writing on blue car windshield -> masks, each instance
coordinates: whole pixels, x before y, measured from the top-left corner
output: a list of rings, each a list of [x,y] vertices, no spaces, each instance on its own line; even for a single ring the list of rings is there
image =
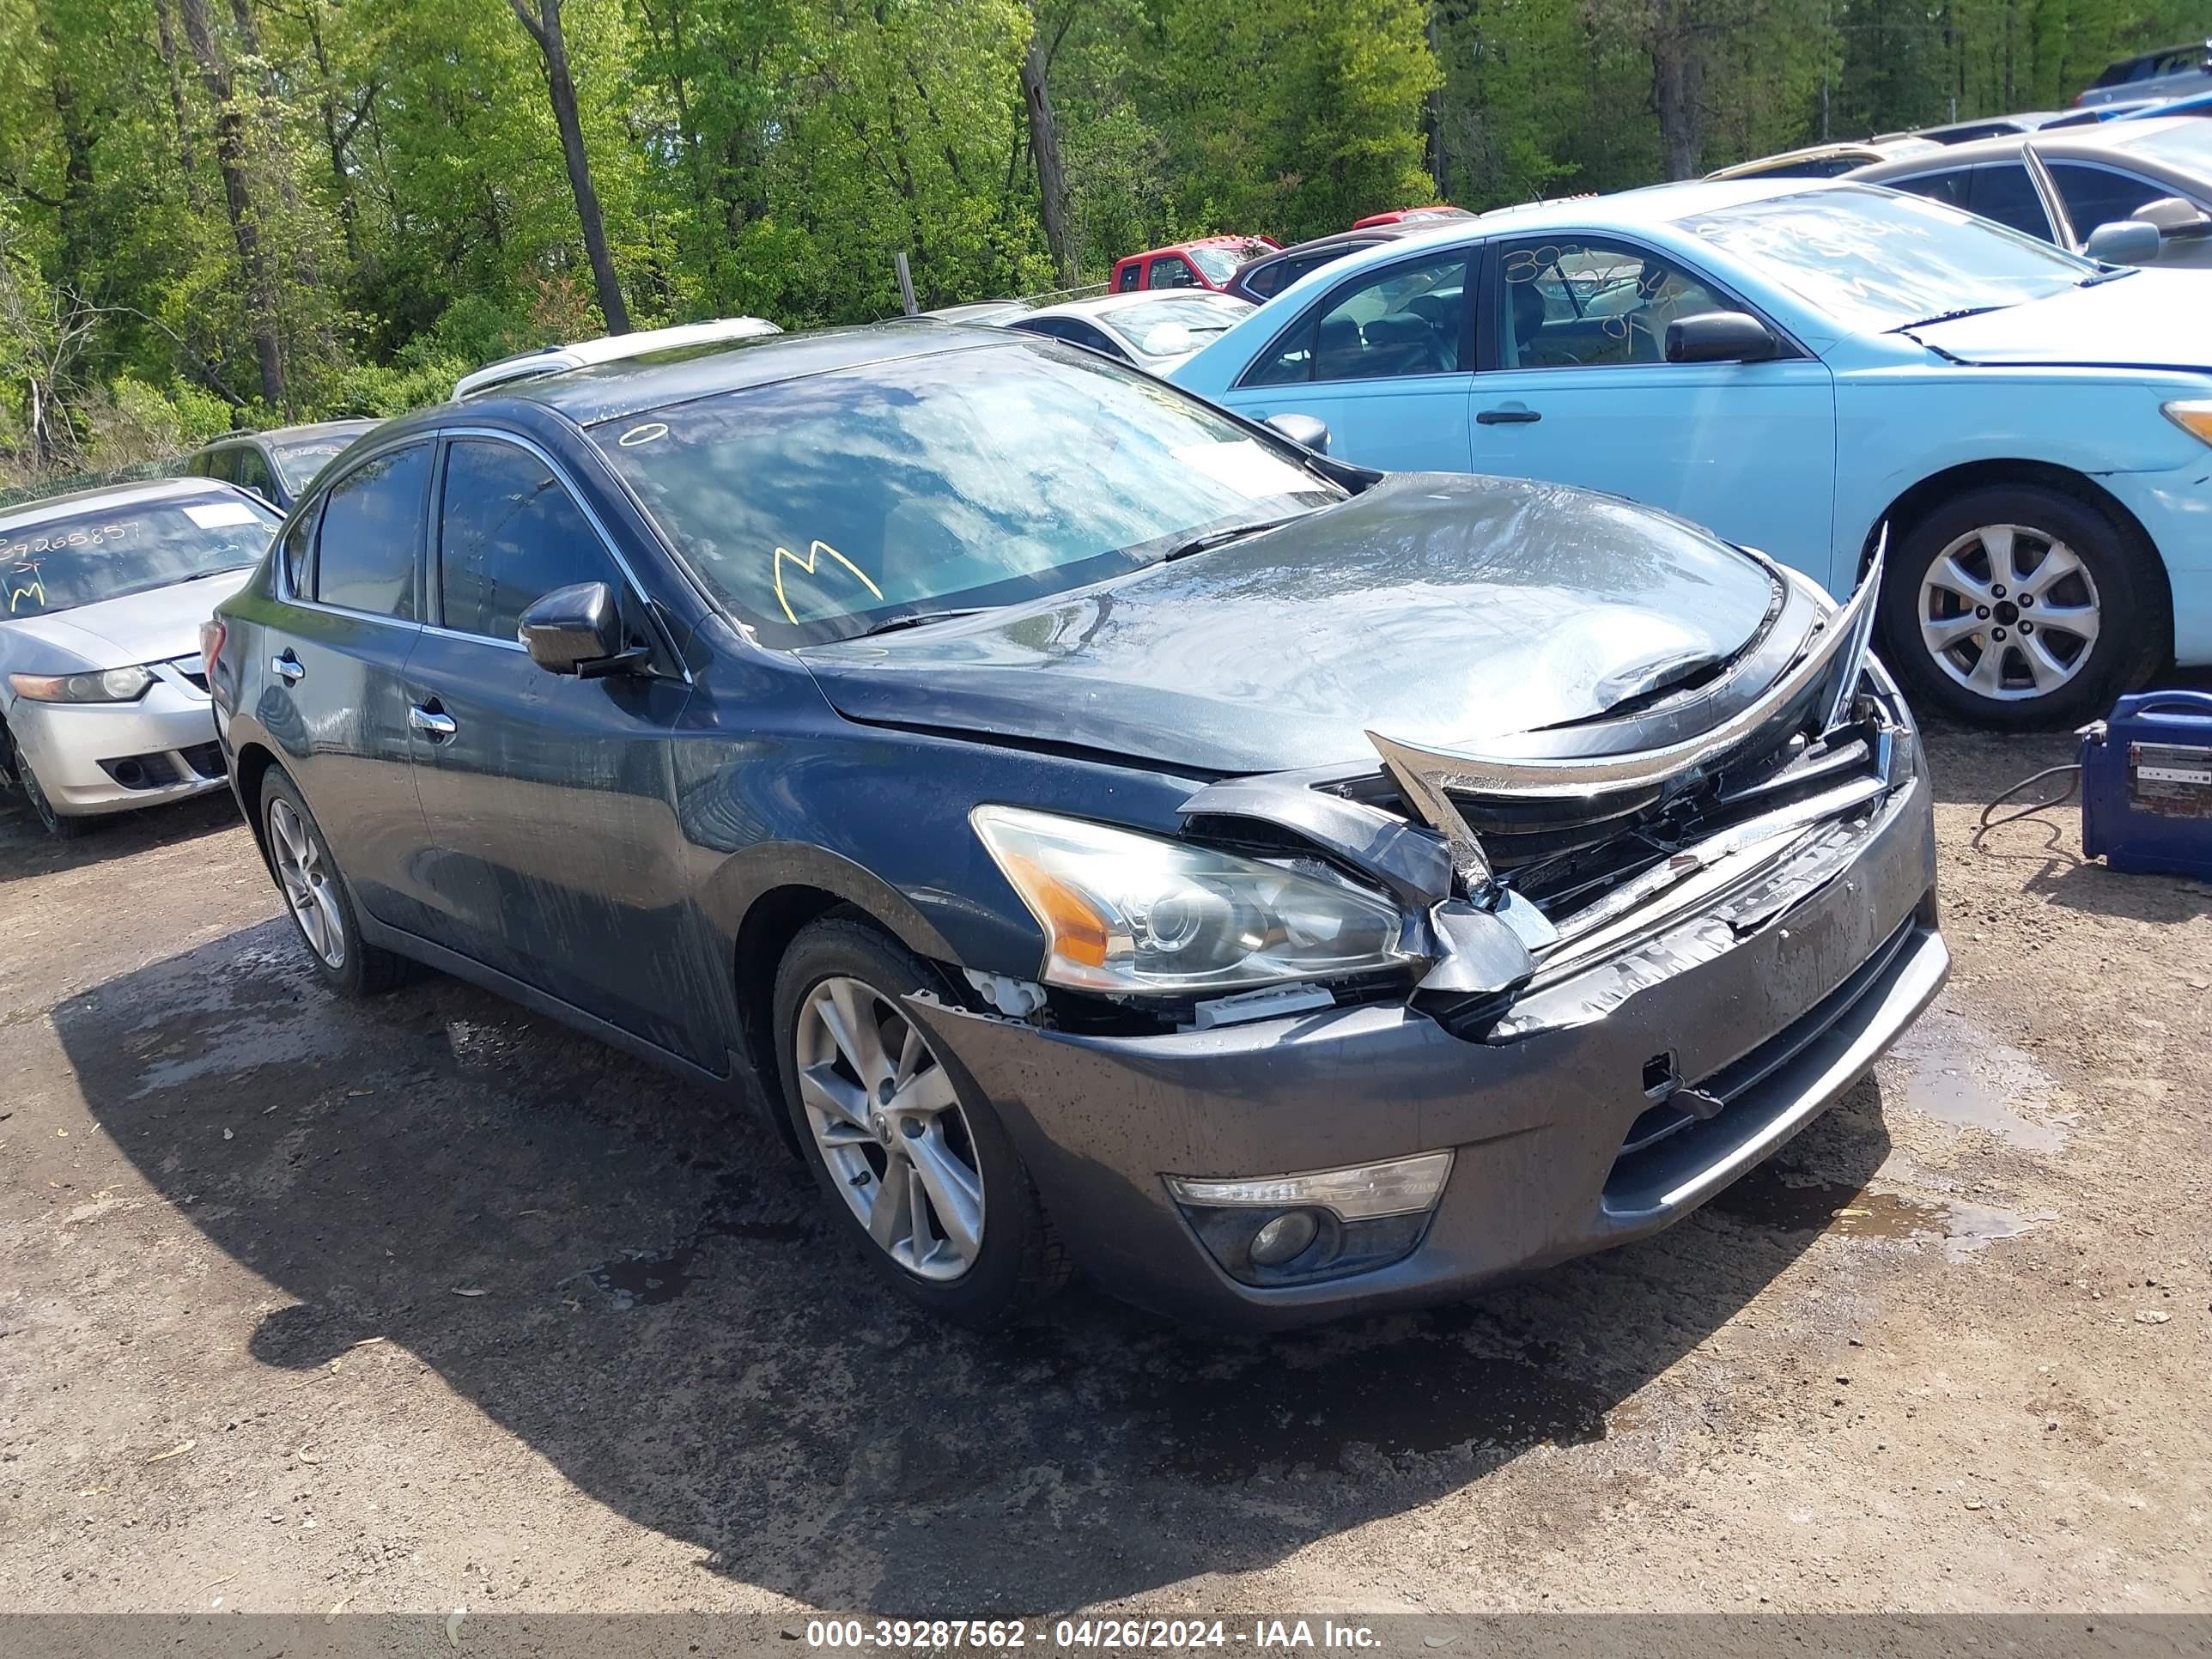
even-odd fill
[[[197,501],[127,501],[76,514],[0,529],[0,620],[57,612],[252,565],[266,550],[278,521],[275,513],[234,495]]]
[[[1682,222],[1683,228],[1749,264],[1825,313],[1869,331],[1890,331],[1942,318],[2010,307],[2057,293],[2099,276],[2100,267],[2027,235],[1925,198],[1863,186],[1838,185],[1694,215]]]
[[[635,487],[670,543],[733,616],[763,643],[782,648],[849,638],[920,614],[991,608],[1059,593],[1156,561],[1198,536],[1326,506],[1345,492],[1295,457],[1176,390],[1070,347],[1010,339],[1006,345],[936,353],[740,391],[603,422],[592,430],[604,453]]]

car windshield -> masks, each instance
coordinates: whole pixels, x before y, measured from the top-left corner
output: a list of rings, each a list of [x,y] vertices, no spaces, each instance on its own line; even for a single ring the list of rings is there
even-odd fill
[[[13,618],[50,614],[253,564],[267,549],[279,519],[259,503],[227,495],[200,500],[126,501],[25,526],[0,527],[0,584],[4,584],[5,616]]]
[[[1026,339],[1001,346],[931,354],[759,386],[603,422],[591,434],[647,504],[670,544],[762,643],[785,647],[851,637],[901,617],[994,606],[1066,591],[1155,560],[1196,535],[1330,503],[1345,492],[1276,446],[1177,391],[1077,348]]]
[[[1224,297],[1194,295],[1186,297],[1151,299],[1118,307],[1098,319],[1134,350],[1146,356],[1156,357],[1189,352],[1224,333],[1253,308],[1249,305]]]
[[[1236,245],[1232,246],[1217,246],[1190,247],[1185,250],[1187,256],[1209,283],[1218,284],[1227,282],[1241,264],[1267,249],[1257,242]]]
[[[1692,216],[1681,222],[1684,229],[1742,261],[1830,316],[1869,331],[1887,331],[1966,312],[2006,307],[2062,291],[2097,275],[2098,267],[2037,240],[1920,197],[1847,185],[1792,194]]]
[[[347,434],[270,446],[276,469],[286,489],[295,495],[302,491],[325,464],[349,447],[359,434]]]

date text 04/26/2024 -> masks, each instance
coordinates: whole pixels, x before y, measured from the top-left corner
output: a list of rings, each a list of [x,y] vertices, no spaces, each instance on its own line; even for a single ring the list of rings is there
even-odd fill
[[[1256,1650],[1371,1650],[1382,1644],[1369,1626],[1322,1620],[1258,1619],[1242,1623],[1217,1620],[1130,1618],[1062,1619],[1048,1626],[1016,1620],[814,1620],[805,1626],[805,1640],[810,1648],[836,1650],[955,1650],[964,1648],[983,1653],[1030,1649],[1079,1650],[1170,1650],[1243,1647]]]

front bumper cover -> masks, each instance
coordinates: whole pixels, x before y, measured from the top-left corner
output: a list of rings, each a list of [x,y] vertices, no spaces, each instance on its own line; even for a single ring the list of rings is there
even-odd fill
[[[18,697],[9,712],[9,726],[18,749],[35,770],[42,789],[58,812],[66,816],[87,816],[134,810],[226,787],[227,770],[215,765],[216,730],[210,700],[185,674],[185,664],[155,664],[154,684],[137,701],[117,703],[48,703]],[[116,763],[138,762],[146,781],[138,787],[125,785],[111,769]]]
[[[1139,1037],[1074,1035],[915,1000],[910,1011],[999,1108],[1069,1247],[1094,1277],[1133,1300],[1182,1316],[1264,1328],[1442,1300],[1661,1229],[1704,1202],[1784,1143],[1859,1079],[1942,988],[1948,957],[1935,927],[1933,810],[1925,778],[1899,786],[1843,845],[1811,848],[1795,895],[1760,883],[1563,977],[1535,981],[1485,1040],[1469,1040],[1399,1003],[1341,1008],[1253,1024]],[[1451,1177],[1416,1249],[1388,1266],[1318,1283],[1259,1286],[1235,1281],[1214,1262],[1164,1188],[1164,1175],[1234,1176],[1324,1169],[1449,1147],[1457,1153]],[[1725,1108],[1650,1151],[1622,1155],[1632,1126],[1649,1109],[1646,1066],[1661,1055],[1692,1086],[1715,1082]]]

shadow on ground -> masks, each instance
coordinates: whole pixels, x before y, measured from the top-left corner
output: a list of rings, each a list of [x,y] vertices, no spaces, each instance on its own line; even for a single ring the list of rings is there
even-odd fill
[[[87,820],[83,832],[67,842],[51,837],[40,823],[18,788],[0,781],[0,884],[94,865],[236,828],[240,822],[239,809],[228,789],[218,790],[177,804]]]
[[[1881,1164],[1887,1146],[1871,1082],[1801,1139],[1788,1157],[1823,1181],[1808,1206],[1771,1169],[1667,1235],[1458,1308],[1267,1340],[1173,1330],[1080,1288],[1029,1327],[984,1338],[908,1316],[831,1230],[805,1176],[746,1112],[459,983],[435,976],[365,1005],[337,1001],[305,972],[287,924],[271,921],[113,980],[55,1010],[55,1022],[90,1110],[155,1188],[224,1250],[290,1297],[251,1338],[257,1359],[304,1370],[374,1335],[403,1345],[589,1495],[638,1523],[708,1550],[712,1570],[817,1604],[910,1613],[1061,1608],[1273,1561],[1304,1544],[1468,1485],[1540,1443],[1588,1443],[1666,1407],[1664,1393],[1621,1403],[1731,1316],[1799,1253]]]

